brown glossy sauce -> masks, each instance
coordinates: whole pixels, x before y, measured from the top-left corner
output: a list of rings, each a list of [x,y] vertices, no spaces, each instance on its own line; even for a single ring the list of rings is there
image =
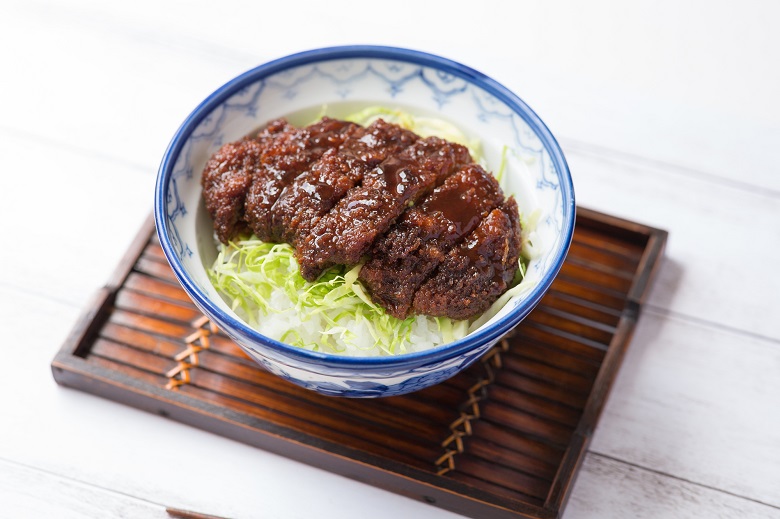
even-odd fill
[[[334,187],[324,182],[311,183],[307,182],[301,185],[300,189],[307,194],[314,197],[318,200],[326,200],[332,197],[335,191]]]
[[[407,186],[412,179],[412,168],[416,166],[419,162],[412,159],[397,156],[393,156],[385,160],[378,168],[381,173],[381,177],[388,191],[399,195],[403,195]]]
[[[495,243],[487,242],[483,240],[474,239],[461,249],[462,255],[468,259],[468,266],[478,270],[484,270],[491,278],[493,283],[497,283],[501,281],[502,277],[500,270],[495,268],[491,263],[491,256],[495,256]]]
[[[484,210],[484,204],[470,195],[470,186],[466,185],[460,185],[457,189],[451,190],[443,193],[435,198],[424,204],[425,210],[430,211],[438,211],[448,220],[452,223],[454,227],[451,232],[460,236],[471,232],[478,224],[482,217],[482,213]]]

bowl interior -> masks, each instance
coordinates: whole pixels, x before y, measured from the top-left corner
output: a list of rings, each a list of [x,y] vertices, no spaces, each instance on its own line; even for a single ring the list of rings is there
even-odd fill
[[[331,117],[342,117],[368,106],[378,105],[406,110],[417,115],[429,115],[452,122],[470,137],[479,140],[487,168],[495,173],[505,159],[503,186],[506,193],[515,195],[523,217],[535,216],[535,232],[533,238],[535,257],[530,261],[527,276],[529,290],[512,298],[499,313],[481,327],[491,327],[529,299],[538,299],[559,268],[569,244],[573,223],[574,201],[568,170],[557,144],[539,119],[522,102],[499,85],[470,69],[446,60],[408,51],[397,56],[389,50],[365,51],[361,57],[337,50],[287,58],[256,68],[222,87],[196,109],[174,138],[161,168],[158,190],[158,225],[161,221],[170,246],[167,252],[177,274],[187,276],[196,299],[208,300],[226,314],[238,319],[208,281],[206,270],[216,257],[211,221],[201,201],[200,176],[206,161],[222,144],[239,139],[274,118],[285,116],[294,124],[307,124],[324,112]]]

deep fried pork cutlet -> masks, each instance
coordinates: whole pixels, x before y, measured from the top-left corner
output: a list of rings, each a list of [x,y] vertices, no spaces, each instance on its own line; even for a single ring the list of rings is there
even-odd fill
[[[240,233],[252,232],[263,241],[283,241],[293,245],[303,278],[313,282],[326,268],[334,264],[355,265],[365,260],[359,276],[374,301],[395,317],[404,318],[413,313],[461,319],[471,318],[485,311],[510,285],[518,268],[520,245],[519,211],[514,198],[506,200],[495,178],[474,162],[466,147],[434,137],[424,138],[380,119],[365,128],[349,122],[326,118],[305,128],[294,128],[283,119],[272,121],[256,135],[222,146],[207,163],[202,176],[204,203],[213,220],[216,237],[225,244]]]
[[[492,210],[504,201],[504,196],[495,178],[477,164],[469,164],[450,177],[420,204],[407,210],[397,224],[375,242],[371,250],[371,258],[361,269],[360,276],[374,300],[395,317],[403,319],[408,315],[415,292],[441,262],[453,246],[474,230],[481,220]]]
[[[501,207],[494,209],[460,245],[452,249],[441,263],[433,276],[423,283],[414,296],[413,309],[415,313],[433,316],[444,316],[454,319],[466,319],[483,313],[508,287],[518,267],[520,244],[520,230],[517,204],[511,196]]]
[[[369,126],[356,131],[337,149],[328,150],[309,170],[295,178],[283,191],[271,209],[272,219],[271,235],[273,240],[286,242],[296,247],[301,239],[306,237],[319,219],[329,211],[351,189],[362,181],[365,174],[378,165],[389,156],[396,154],[416,141],[418,137],[413,133],[398,126],[389,124],[380,119]]]
[[[245,217],[249,226],[258,238],[265,241],[272,241],[271,227],[272,223],[271,209],[284,188],[298,176],[306,171],[327,151],[338,147],[354,132],[360,131],[360,126],[353,123],[323,117],[321,121],[304,128],[294,129],[281,133],[266,146],[260,161],[260,167],[255,171],[246,197],[245,208]]]
[[[319,220],[305,239],[298,244],[296,255],[302,276],[309,281],[315,280],[325,268],[335,264],[356,264],[368,251],[376,238],[387,230],[408,206],[429,193],[455,171],[464,165],[473,162],[468,151],[464,146],[433,137],[419,140],[399,153],[386,158],[378,167],[364,175],[362,185],[353,189]]]
[[[214,222],[215,231],[220,241],[224,243],[246,229],[247,225],[244,216],[245,200],[254,175],[261,167],[262,156],[268,143],[279,134],[294,129],[283,118],[271,122],[254,137],[244,139],[240,141],[223,145],[208,161],[204,170],[201,181],[205,205]]]

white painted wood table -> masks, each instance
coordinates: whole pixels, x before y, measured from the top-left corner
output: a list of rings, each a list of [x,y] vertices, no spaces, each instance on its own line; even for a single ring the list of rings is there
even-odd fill
[[[565,511],[564,518],[745,517],[780,518],[780,33],[780,8],[774,1],[710,2],[414,2],[403,0],[384,5],[354,2],[166,2],[149,0],[115,3],[83,0],[15,2],[0,1],[0,154],[2,158],[0,306],[3,335],[0,352],[0,517],[166,517],[166,506],[234,518],[338,518],[457,517],[450,513],[156,416],[54,384],[48,365],[91,296],[107,279],[151,209],[155,171],[169,139],[189,111],[216,87],[254,65],[305,48],[353,43],[372,43],[411,47],[451,57],[495,77],[523,97],[558,135],[570,164],[580,205],[669,230],[667,255]]]

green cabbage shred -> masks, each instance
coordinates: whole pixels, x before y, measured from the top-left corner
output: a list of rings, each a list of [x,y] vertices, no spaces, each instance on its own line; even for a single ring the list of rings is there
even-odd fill
[[[291,328],[282,334],[280,340],[292,345],[320,351],[341,352],[333,337],[337,336],[347,343],[352,343],[353,334],[345,321],[350,317],[366,326],[379,348],[386,354],[393,355],[405,352],[415,318],[398,319],[386,313],[383,308],[373,303],[357,278],[362,264],[352,267],[336,266],[329,268],[314,282],[308,282],[300,274],[293,248],[288,244],[265,243],[253,236],[220,245],[218,256],[209,274],[212,284],[226,299],[233,310],[253,327],[257,327],[262,319],[281,313],[294,311],[303,322],[318,314],[327,325],[320,332],[320,342],[307,344],[297,330]],[[290,299],[290,307],[281,309],[270,303],[273,290],[281,290]]]

